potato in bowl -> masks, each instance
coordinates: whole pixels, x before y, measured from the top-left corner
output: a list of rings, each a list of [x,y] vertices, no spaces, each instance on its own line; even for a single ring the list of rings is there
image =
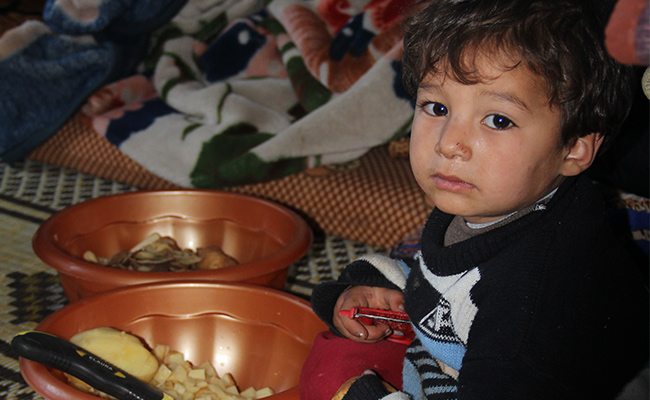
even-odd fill
[[[38,325],[35,329],[68,340],[78,333],[100,327],[108,327],[131,334],[141,339],[151,349],[157,344],[165,344],[197,366],[208,360],[220,376],[231,373],[240,389],[271,387],[275,392],[271,400],[298,399],[298,385],[300,372],[316,335],[327,328],[315,315],[306,301],[276,289],[246,284],[197,282],[163,282],[118,288],[72,303],[57,311]],[[63,373],[35,362],[20,357],[21,373],[28,384],[47,400],[96,400],[99,398],[71,387]]]
[[[296,213],[281,205],[251,196],[219,191],[192,189],[131,192],[101,197],[73,205],[54,214],[40,226],[33,239],[33,250],[39,258],[57,271],[66,296],[73,301],[107,290],[122,286],[163,281],[186,280],[252,283],[279,289],[283,288],[287,277],[289,266],[304,256],[312,244],[313,234],[306,222]],[[121,251],[132,248],[154,233],[173,238],[182,249],[194,249],[216,245],[227,255],[238,261],[237,265],[211,270],[183,271],[177,272],[116,270],[84,259],[84,254],[89,251],[99,258],[108,258]]]

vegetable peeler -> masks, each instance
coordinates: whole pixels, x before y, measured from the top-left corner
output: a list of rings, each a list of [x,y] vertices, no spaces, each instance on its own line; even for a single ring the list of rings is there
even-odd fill
[[[366,325],[374,325],[377,323],[382,323],[387,325],[393,330],[393,334],[386,339],[398,343],[409,344],[414,337],[414,332],[408,316],[406,313],[362,307],[353,307],[348,310],[341,310],[338,315],[347,316],[351,319],[355,319]]]
[[[172,397],[142,381],[78,346],[54,335],[37,331],[27,331],[17,335],[12,339],[11,346],[18,355],[25,358],[69,374],[83,381],[98,390],[115,397],[120,400],[173,400]]]

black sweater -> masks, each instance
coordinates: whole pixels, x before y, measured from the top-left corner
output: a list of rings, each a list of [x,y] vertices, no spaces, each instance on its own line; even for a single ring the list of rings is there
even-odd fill
[[[318,285],[312,296],[313,309],[330,327],[334,303],[343,289],[350,285],[382,286],[403,289],[406,309],[416,329],[417,337],[407,353],[404,372],[405,391],[418,398],[443,399],[581,399],[611,399],[649,360],[649,299],[646,283],[625,250],[622,239],[611,230],[602,198],[586,178],[568,178],[548,204],[504,226],[447,247],[443,246],[444,236],[453,216],[434,209],[426,224],[421,239],[422,250],[403,272],[407,275],[406,285],[402,287],[374,266],[372,259],[355,261],[346,267],[338,281]],[[439,360],[458,372],[457,379],[442,373]]]

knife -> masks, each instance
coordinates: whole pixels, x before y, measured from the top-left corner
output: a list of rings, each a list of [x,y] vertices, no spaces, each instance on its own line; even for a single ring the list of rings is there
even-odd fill
[[[171,396],[144,382],[95,355],[68,341],[48,333],[37,331],[28,331],[16,335],[12,340],[11,345],[13,349],[19,356],[42,364],[69,374],[83,381],[97,390],[113,396],[119,400],[174,400]]]

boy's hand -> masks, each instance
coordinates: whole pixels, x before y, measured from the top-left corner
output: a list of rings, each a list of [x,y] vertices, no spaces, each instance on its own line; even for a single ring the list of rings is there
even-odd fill
[[[395,311],[404,312],[403,295],[400,291],[380,287],[358,286],[352,286],[342,293],[339,297],[335,306],[333,320],[335,327],[346,337],[357,342],[370,343],[377,342],[384,339],[392,334],[391,328],[387,325],[382,323],[378,323],[374,325],[366,325],[356,320],[338,314],[340,310],[348,310],[353,307],[364,307]]]

